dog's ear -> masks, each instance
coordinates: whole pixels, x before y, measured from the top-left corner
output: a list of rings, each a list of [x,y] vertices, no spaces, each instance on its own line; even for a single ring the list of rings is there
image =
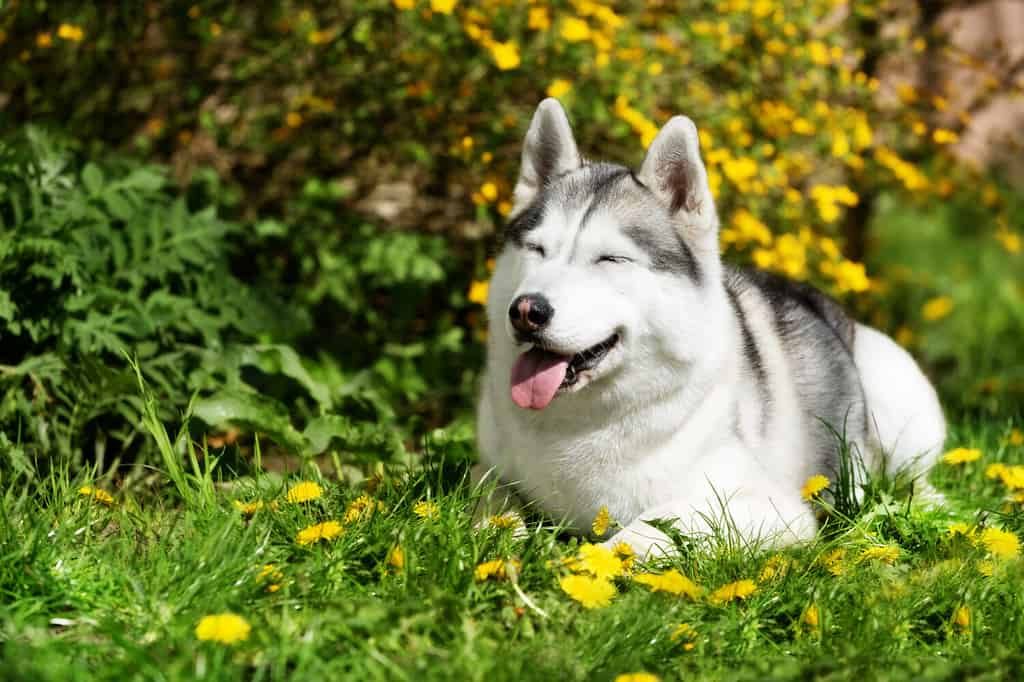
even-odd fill
[[[700,156],[698,131],[694,123],[686,116],[675,116],[666,123],[652,142],[640,170],[639,179],[668,205],[670,212],[680,218],[685,229],[694,236],[715,236],[717,249],[717,236],[718,220],[705,167]]]
[[[559,102],[553,98],[547,98],[541,102],[534,114],[524,142],[520,172],[514,191],[514,202],[513,213],[517,213],[528,205],[547,182],[560,175],[578,168],[582,163],[566,113]]]

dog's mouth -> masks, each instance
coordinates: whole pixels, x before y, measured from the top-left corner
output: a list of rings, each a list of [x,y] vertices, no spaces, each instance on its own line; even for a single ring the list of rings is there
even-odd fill
[[[579,380],[583,372],[596,368],[621,339],[618,333],[614,333],[605,340],[572,355],[560,354],[536,345],[519,356],[513,365],[511,372],[511,397],[516,404],[524,408],[540,410],[545,408],[560,390],[567,389],[575,385]]]

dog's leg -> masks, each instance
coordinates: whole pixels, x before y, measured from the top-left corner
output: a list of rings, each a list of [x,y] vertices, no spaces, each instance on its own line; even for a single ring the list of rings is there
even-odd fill
[[[646,522],[656,519],[670,520],[681,533],[697,537],[738,540],[750,543],[759,542],[767,546],[781,546],[813,538],[817,530],[817,524],[812,511],[800,498],[798,493],[778,491],[774,494],[765,490],[753,491],[740,490],[728,496],[715,494],[676,500],[653,508],[645,512],[605,543],[609,548],[621,542],[627,542],[639,556],[650,558],[672,555],[675,551],[674,544],[667,535]]]

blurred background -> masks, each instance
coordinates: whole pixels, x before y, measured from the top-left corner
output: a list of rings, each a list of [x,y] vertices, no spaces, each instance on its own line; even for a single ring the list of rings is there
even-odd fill
[[[695,119],[722,221],[724,257],[811,282],[840,299],[859,318],[888,332],[917,357],[937,383],[951,421],[1014,418],[1024,406],[1024,3],[1017,1],[678,0],[659,2],[392,0],[235,3],[158,1],[97,3],[0,0],[0,461],[17,471],[38,474],[57,461],[142,478],[155,452],[140,424],[147,399],[169,425],[190,414],[193,438],[225,450],[225,464],[245,468],[257,432],[265,454],[301,455],[345,474],[412,459],[439,443],[448,456],[472,457],[474,385],[483,359],[483,306],[496,232],[508,212],[522,138],[536,103],[550,95],[565,104],[584,155],[637,166],[660,125],[679,112]],[[137,358],[147,387],[143,394],[128,358]]]

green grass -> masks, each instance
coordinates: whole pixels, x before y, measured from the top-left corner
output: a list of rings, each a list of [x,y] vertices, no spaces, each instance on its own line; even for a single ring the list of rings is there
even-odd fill
[[[204,474],[115,493],[111,507],[77,492],[86,482],[55,474],[41,485],[5,480],[0,518],[0,680],[136,679],[612,679],[622,672],[649,671],[667,679],[853,679],[999,679],[1024,665],[1024,561],[998,561],[991,577],[978,572],[988,558],[984,549],[946,533],[949,521],[960,520],[1024,532],[1024,514],[1004,512],[1006,490],[983,473],[990,462],[1024,462],[1024,447],[1008,445],[1006,436],[1021,422],[965,420],[953,427],[949,444],[981,447],[983,459],[963,466],[939,465],[931,481],[949,496],[948,510],[929,510],[909,503],[893,482],[875,485],[853,519],[832,518],[821,540],[782,553],[796,562],[786,574],[761,583],[748,599],[723,605],[661,593],[621,578],[611,605],[588,611],[559,589],[560,559],[573,556],[577,543],[551,528],[533,529],[523,538],[501,529],[473,529],[473,498],[455,470],[436,463],[385,478],[371,493],[385,508],[368,519],[350,522],[337,539],[304,547],[294,542],[299,529],[323,519],[342,519],[349,504],[367,489],[325,480],[322,499],[297,505],[284,501],[289,480],[266,474],[223,482]],[[733,544],[694,550],[648,569],[676,568],[709,590],[740,579],[757,579],[772,553]],[[248,639],[232,646],[196,640],[195,628],[202,616],[227,611],[242,615],[253,627]],[[477,582],[473,570],[481,561],[515,557],[523,563],[515,580]],[[855,560],[864,547],[896,543],[901,551],[895,564]],[[822,554],[845,547],[844,573],[836,577],[821,565]],[[688,651],[669,635],[683,621],[696,629],[695,647]],[[247,520],[232,504],[236,500],[277,500]],[[421,519],[412,511],[417,500],[437,502],[437,518]],[[275,564],[279,589],[271,593],[259,576],[265,564]],[[811,603],[820,609],[819,627],[808,627],[800,618]],[[971,611],[970,627],[955,626],[952,616],[961,604]],[[387,562],[395,544],[405,551],[402,571]]]

